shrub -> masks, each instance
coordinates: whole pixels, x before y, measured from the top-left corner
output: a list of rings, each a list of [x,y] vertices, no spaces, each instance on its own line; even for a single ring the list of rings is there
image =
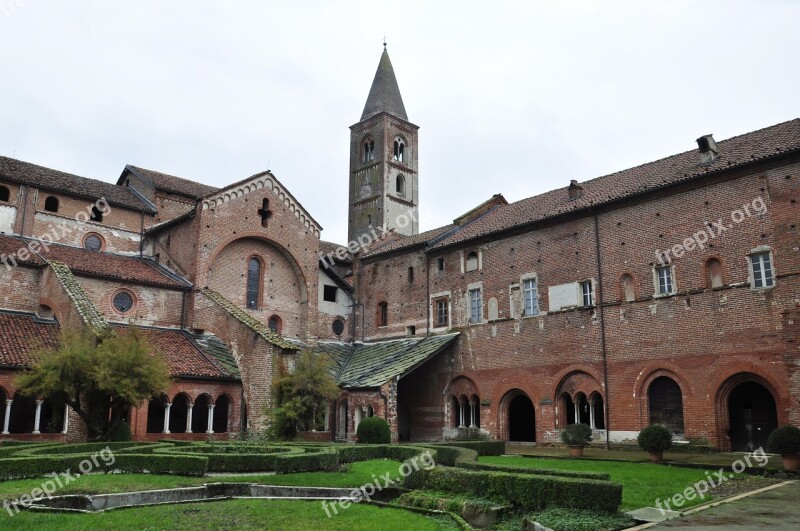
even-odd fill
[[[601,472],[575,471],[553,469],[541,468],[519,467],[481,463],[459,463],[457,467],[473,470],[478,470],[538,475],[553,476],[558,476],[572,478],[602,480],[606,481],[610,480],[610,474]]]
[[[800,455],[800,428],[786,425],[775,429],[769,436],[767,445],[770,451],[777,454],[789,456]]]
[[[477,472],[454,468],[435,467],[431,469],[422,469],[406,478],[405,486],[412,489],[421,489],[462,493],[468,493],[485,498],[505,498],[512,504],[527,510],[537,510],[552,506],[594,510],[616,514],[622,498],[622,485],[607,481],[574,479],[562,477],[482,471]]]
[[[578,447],[584,447],[590,444],[592,437],[592,430],[588,425],[580,423],[569,424],[562,432],[561,435],[562,442],[569,446]]]
[[[131,433],[129,424],[124,420],[121,419],[114,422],[110,427],[107,434],[107,440],[111,442],[131,441]]]
[[[559,508],[551,508],[527,518],[555,531],[591,531],[621,529],[629,527],[635,523],[625,514],[612,515],[583,510],[579,510]]]
[[[357,431],[357,438],[359,443],[372,444],[389,444],[391,441],[390,430],[387,421],[379,417],[368,417],[359,423]]]
[[[639,434],[637,438],[637,442],[642,449],[648,452],[659,452],[669,449],[672,445],[672,434],[665,426],[657,425],[651,425],[643,429]]]

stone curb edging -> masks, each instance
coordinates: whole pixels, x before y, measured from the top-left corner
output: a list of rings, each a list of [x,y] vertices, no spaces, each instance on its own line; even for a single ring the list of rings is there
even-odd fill
[[[747,492],[725,498],[696,507],[681,512],[681,517],[703,511],[744,498],[781,487],[789,485],[794,483],[794,481],[785,481],[780,483],[764,487]],[[651,522],[628,528],[623,531],[637,531],[647,529],[658,525],[664,522]]]

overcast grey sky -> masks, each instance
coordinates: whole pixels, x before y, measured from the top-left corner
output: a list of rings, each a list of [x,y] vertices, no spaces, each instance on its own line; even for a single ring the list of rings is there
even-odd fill
[[[349,129],[360,117],[382,49],[384,32],[410,121],[419,125],[421,230],[442,226],[496,192],[513,201],[568,184],[570,179],[582,181],[693,148],[696,137],[712,132],[718,140],[799,117],[800,2],[791,0],[715,1],[440,1],[351,1],[250,2],[138,0],[124,3],[81,0],[0,0],[0,154],[114,183],[127,162],[221,187],[269,167],[324,227],[323,239],[344,242],[346,235]]]

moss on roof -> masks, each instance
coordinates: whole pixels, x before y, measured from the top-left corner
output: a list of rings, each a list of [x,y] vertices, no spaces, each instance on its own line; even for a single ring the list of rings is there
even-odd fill
[[[314,348],[315,352],[328,354],[333,358],[332,370],[336,372],[336,381],[343,388],[367,388],[378,387],[396,377],[402,377],[446,348],[458,337],[459,333],[452,333],[425,337],[414,337],[370,343],[350,345],[338,342],[321,342]]]
[[[233,317],[247,326],[271,344],[287,350],[300,350],[300,347],[292,343],[270,329],[263,323],[259,321],[217,292],[208,288],[203,288],[199,291],[228,313]]]
[[[97,335],[104,335],[110,332],[111,330],[103,315],[97,308],[80,285],[75,279],[69,267],[60,262],[54,261],[48,261],[49,265],[72,301],[76,309],[86,325]]]

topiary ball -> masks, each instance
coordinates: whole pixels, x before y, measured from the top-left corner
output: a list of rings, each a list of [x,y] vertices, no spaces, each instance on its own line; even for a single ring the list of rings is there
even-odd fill
[[[107,437],[107,440],[111,442],[122,442],[131,440],[131,433],[129,424],[123,420],[118,420],[109,429]]]
[[[769,436],[767,444],[769,451],[785,456],[791,456],[800,455],[800,429],[796,427],[787,425],[775,429]]]
[[[637,438],[637,442],[642,449],[648,452],[660,452],[669,449],[672,445],[672,434],[667,428],[661,425],[654,424],[646,427],[639,434]]]
[[[382,418],[376,417],[368,417],[360,422],[357,429],[357,442],[367,444],[389,444],[391,440],[390,430],[387,421]]]

